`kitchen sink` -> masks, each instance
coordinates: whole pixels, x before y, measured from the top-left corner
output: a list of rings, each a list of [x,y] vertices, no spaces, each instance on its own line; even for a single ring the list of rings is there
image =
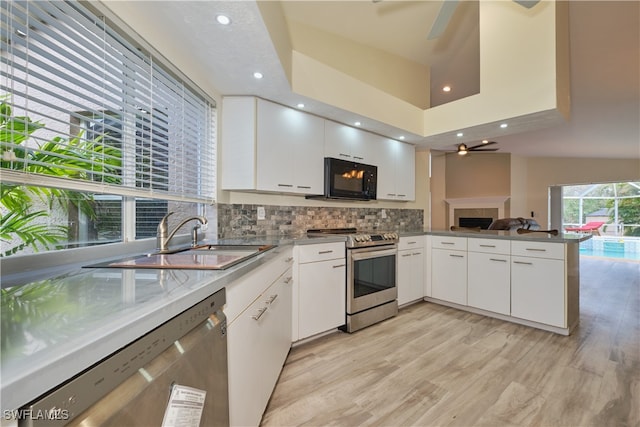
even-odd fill
[[[224,270],[273,249],[277,245],[228,245],[210,244],[180,249],[167,253],[154,253],[124,258],[86,266],[88,268],[99,268],[174,269],[213,270]]]

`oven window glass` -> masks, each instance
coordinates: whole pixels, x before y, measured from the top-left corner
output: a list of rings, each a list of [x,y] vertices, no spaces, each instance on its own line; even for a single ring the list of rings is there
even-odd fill
[[[339,190],[351,192],[358,192],[362,191],[363,185],[364,170],[360,169],[355,169],[352,168],[348,169],[339,169],[334,175],[334,188]]]
[[[354,296],[355,298],[396,287],[396,255],[385,256],[377,257],[354,261]]]

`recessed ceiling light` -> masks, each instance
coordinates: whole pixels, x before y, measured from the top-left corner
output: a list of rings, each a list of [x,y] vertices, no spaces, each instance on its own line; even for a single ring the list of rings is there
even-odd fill
[[[361,122],[357,121],[353,124],[356,126],[361,126]]]
[[[258,79],[262,79],[263,78],[263,74],[259,72],[254,72],[253,74],[254,78]]]
[[[296,105],[298,106],[296,107],[301,109],[305,107],[305,104],[301,103],[299,103]]]
[[[486,144],[490,141],[486,139],[485,139],[483,141],[482,139],[482,144]]]
[[[502,128],[507,128],[508,126],[508,124],[507,123],[503,123],[499,126]]]
[[[404,137],[406,136],[403,135],[399,136],[400,141],[401,140],[404,140],[406,138]]]
[[[220,14],[222,15],[216,15],[216,20],[219,24],[224,25],[228,25],[231,23],[231,19],[228,16]]]
[[[456,136],[458,137],[462,137],[464,135],[463,132],[458,132]]]
[[[450,92],[451,90],[451,86],[447,85],[445,85],[442,89],[443,92]]]

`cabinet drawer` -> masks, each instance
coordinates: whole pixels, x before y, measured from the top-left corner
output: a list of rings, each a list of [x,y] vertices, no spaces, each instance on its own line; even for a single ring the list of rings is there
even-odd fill
[[[511,242],[507,240],[488,239],[484,239],[468,238],[468,250],[475,252],[490,253],[508,255],[511,253]]]
[[[245,275],[240,279],[226,286],[227,302],[224,311],[227,318],[227,322],[230,324],[250,305],[292,265],[291,250],[286,250],[268,263],[253,270]]]
[[[511,246],[511,254],[513,255],[531,257],[540,258],[557,259],[564,260],[565,256],[565,245],[561,243],[532,242],[512,241]]]
[[[411,236],[409,237],[402,237],[399,239],[398,250],[402,250],[418,248],[424,248],[425,242],[424,236]]]
[[[467,250],[467,237],[454,237],[436,236],[432,236],[432,248],[444,249],[461,250]]]
[[[345,242],[334,242],[332,243],[327,243],[307,245],[301,245],[297,247],[298,258],[297,262],[300,263],[316,262],[334,259],[345,259]]]

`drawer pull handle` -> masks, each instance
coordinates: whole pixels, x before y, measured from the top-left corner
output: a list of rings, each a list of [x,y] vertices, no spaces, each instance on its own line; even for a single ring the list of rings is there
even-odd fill
[[[443,241],[445,242],[441,242],[441,244],[446,245],[455,245],[455,242],[449,242]]]
[[[406,197],[406,195],[404,194],[399,194],[396,196],[401,197]]]
[[[286,284],[287,284],[291,282],[292,280],[292,276],[290,276],[288,277],[284,280],[285,285]]]
[[[333,265],[332,268],[339,268],[344,267],[347,265],[345,264],[340,264],[338,265]]]
[[[453,257],[464,258],[464,256],[462,255],[457,255],[451,254],[448,256]]]
[[[532,262],[528,262],[514,261],[514,264],[530,265],[534,265],[533,264]]]
[[[364,160],[364,157],[354,156],[354,159],[359,160]]]
[[[404,254],[400,256],[404,257],[407,257],[413,255],[411,254]]]
[[[407,242],[407,244],[415,244],[418,242],[416,241],[411,241]]]
[[[291,263],[289,262],[293,261],[293,257],[289,257],[285,259],[285,263]]]
[[[482,247],[494,248],[497,246],[493,245],[480,244],[479,246]]]
[[[534,248],[526,248],[527,251],[533,251],[542,252],[546,252],[546,249]]]
[[[500,259],[490,258],[491,261],[506,262],[508,261],[504,259]]]
[[[339,156],[346,157],[350,158],[351,156],[352,155],[341,153],[339,153]]]
[[[412,255],[421,255],[421,253],[412,253]]]
[[[259,308],[257,314],[253,315],[252,318],[254,320],[258,321],[262,316],[268,309],[268,307]]]
[[[318,254],[326,254],[333,253],[333,250],[327,250],[323,251],[319,251]]]
[[[273,294],[275,295],[271,295],[269,299],[266,302],[266,304],[271,304],[278,298],[278,294]]]
[[[302,186],[298,185],[297,188],[305,189],[309,189],[312,187],[308,186]]]
[[[396,194],[394,193],[387,193],[387,196],[396,196]]]
[[[290,188],[288,187],[293,187],[293,185],[291,184],[277,184],[278,187],[285,187]]]

